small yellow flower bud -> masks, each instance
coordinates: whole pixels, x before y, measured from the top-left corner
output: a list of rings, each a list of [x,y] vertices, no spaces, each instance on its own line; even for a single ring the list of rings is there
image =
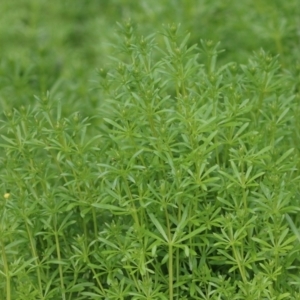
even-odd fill
[[[4,196],[5,199],[8,199],[10,197],[10,193],[5,193]]]

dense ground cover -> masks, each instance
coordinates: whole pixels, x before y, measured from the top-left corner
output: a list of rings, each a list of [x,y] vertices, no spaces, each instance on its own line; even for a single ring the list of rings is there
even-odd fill
[[[300,67],[298,50],[300,45],[300,15],[297,1],[150,1],[84,1],[19,1],[0,2],[1,19],[0,34],[0,104],[2,109],[0,122],[0,174],[3,197],[0,203],[0,294],[3,299],[300,299],[299,263],[300,239],[299,200],[299,101]]]

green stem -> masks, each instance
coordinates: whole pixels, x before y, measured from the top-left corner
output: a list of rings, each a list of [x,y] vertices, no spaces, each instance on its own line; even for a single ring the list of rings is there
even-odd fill
[[[169,300],[173,300],[173,245],[170,227],[169,216],[168,218],[167,206],[165,210],[166,219],[168,234],[168,241],[169,245],[168,252],[169,259],[168,260],[168,264],[169,282]]]
[[[31,249],[33,257],[37,259],[35,259],[35,264],[37,269],[37,273],[39,289],[40,295],[42,299],[43,297],[43,290],[41,277],[40,266],[39,267],[40,262],[39,258],[37,254],[35,244],[31,233],[26,219],[25,220],[25,224],[27,232],[30,242]]]
[[[169,273],[169,300],[173,300],[173,256],[172,258],[173,248],[172,241],[169,241]]]
[[[98,236],[97,220],[96,215],[96,211],[94,207],[92,207],[93,224],[94,226],[94,234],[96,241]]]
[[[126,191],[129,197],[130,197],[131,203],[131,209],[132,213],[131,213],[136,225],[137,225],[137,228],[140,228],[140,224],[137,212],[137,209],[133,201],[135,200],[133,199],[131,191],[126,178],[124,178],[125,186]]]
[[[65,289],[64,284],[64,280],[62,267],[61,263],[59,263],[58,268],[59,266],[60,281],[62,292],[62,300],[66,300],[65,292],[64,289]],[[56,247],[58,261],[61,262],[60,246],[59,242],[58,233],[55,227],[55,231],[54,233],[55,237]]]
[[[6,276],[6,300],[11,300],[11,290],[10,277],[8,265],[7,260],[5,249],[3,242],[1,242],[2,253],[2,257],[4,269],[4,272]]]
[[[95,279],[96,279],[97,283],[103,294],[104,296],[104,289],[99,279],[99,277],[94,268],[92,266],[91,269]]]

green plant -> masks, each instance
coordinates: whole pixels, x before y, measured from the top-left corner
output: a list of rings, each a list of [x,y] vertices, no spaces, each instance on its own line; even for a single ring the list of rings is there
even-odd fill
[[[182,34],[178,25],[165,26],[157,46],[154,36],[139,35],[130,20],[123,25],[119,24],[120,36],[113,64],[99,69],[99,104],[93,116],[85,117],[78,111],[66,117],[62,112],[62,101],[52,99],[49,93],[44,97],[36,98],[38,105],[31,108],[26,106],[6,112],[6,120],[1,122],[1,146],[4,151],[0,163],[3,195],[9,188],[11,196],[1,201],[1,232],[0,289],[7,299],[253,299],[298,299],[300,294],[298,274],[299,268],[299,186],[299,135],[299,98],[295,76],[286,72],[275,57],[262,50],[252,55],[247,64],[241,65],[236,62],[218,65],[219,44],[201,39],[200,46],[189,44],[189,34]]]

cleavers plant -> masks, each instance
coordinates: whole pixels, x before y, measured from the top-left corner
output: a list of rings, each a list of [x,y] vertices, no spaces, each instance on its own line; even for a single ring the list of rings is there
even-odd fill
[[[173,24],[164,27],[161,34],[165,47],[157,47],[154,35],[141,37],[129,20],[123,25],[119,24],[120,40],[111,64],[99,69],[99,105],[93,116],[82,117],[83,112],[75,112],[70,117],[62,114],[63,100],[52,99],[50,93],[40,98],[36,96],[37,106],[23,107],[6,112],[6,120],[1,122],[1,186],[5,197],[1,200],[0,237],[0,293],[6,300],[37,299],[134,299],[300,299],[299,263],[300,239],[299,229],[299,117],[300,97],[298,93],[299,81],[294,73],[284,70],[276,58],[262,50],[252,56],[246,64],[230,63],[218,66],[219,44],[201,39],[200,46],[189,44],[189,34],[181,33],[179,26]]]

